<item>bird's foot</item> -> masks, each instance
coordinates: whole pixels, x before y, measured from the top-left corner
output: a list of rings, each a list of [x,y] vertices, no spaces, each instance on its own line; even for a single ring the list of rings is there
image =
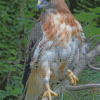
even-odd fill
[[[73,85],[76,86],[76,82],[79,81],[78,77],[74,75],[74,74],[71,70],[67,70],[67,74],[68,78],[69,79],[71,84],[75,84]]]
[[[55,97],[59,96],[58,95],[50,89],[50,88],[49,84],[46,84],[46,89],[47,89],[44,93],[42,97],[43,98],[47,96],[49,99],[49,100],[53,100],[52,99],[51,95]]]

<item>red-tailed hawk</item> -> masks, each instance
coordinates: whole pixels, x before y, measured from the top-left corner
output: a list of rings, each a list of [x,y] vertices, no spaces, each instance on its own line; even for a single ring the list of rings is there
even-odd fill
[[[39,99],[39,95],[43,94],[43,97],[48,96],[49,100],[51,100],[51,95],[57,97],[57,94],[53,92],[50,88],[50,80],[58,80],[66,75],[68,69],[74,69],[72,68],[71,68],[70,64],[73,60],[73,59],[75,55],[78,59],[79,53],[80,51],[84,53],[85,53],[85,49],[84,42],[85,37],[81,26],[79,22],[77,21],[69,10],[64,0],[38,0],[37,9],[40,10],[38,9],[44,8],[44,10],[41,14],[38,20],[39,22],[36,23],[33,28],[34,31],[29,37],[27,48],[27,52],[25,62],[25,68],[23,78],[23,83],[25,87],[24,91],[26,92],[24,98],[24,100],[37,100]],[[72,73],[70,77],[70,74],[69,77],[73,78],[74,73],[73,75]],[[35,45],[33,44],[36,43]],[[33,37],[32,35],[33,33]],[[41,36],[41,40],[40,38]]]

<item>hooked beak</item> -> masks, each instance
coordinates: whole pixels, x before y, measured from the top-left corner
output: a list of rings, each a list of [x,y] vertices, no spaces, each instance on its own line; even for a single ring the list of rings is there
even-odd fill
[[[38,4],[41,5],[41,1],[38,1]]]
[[[38,1],[37,6],[36,7],[38,11],[41,7],[41,1]]]
[[[44,7],[48,6],[48,3],[44,1],[41,1],[39,0],[36,7],[37,9],[38,10],[42,8],[46,8]]]

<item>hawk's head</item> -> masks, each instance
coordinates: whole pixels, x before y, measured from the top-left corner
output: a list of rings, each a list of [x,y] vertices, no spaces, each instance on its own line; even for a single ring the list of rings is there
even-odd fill
[[[36,7],[37,9],[38,10],[42,8],[47,9],[52,9],[50,10],[54,9],[58,10],[58,11],[66,13],[66,12],[69,13],[70,13],[70,12],[67,5],[66,4],[65,0],[38,0],[38,3]]]
[[[38,0],[38,3],[36,7],[37,9],[38,10],[42,8],[51,8],[53,5],[52,0]]]

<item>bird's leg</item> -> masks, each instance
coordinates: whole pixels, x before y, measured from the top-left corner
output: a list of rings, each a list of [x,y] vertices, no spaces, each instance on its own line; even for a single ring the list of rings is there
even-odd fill
[[[71,70],[67,70],[67,76],[70,81],[71,84],[75,84],[73,85],[76,86],[76,82],[80,80],[76,77],[78,76],[75,76],[73,72]]]
[[[49,81],[51,73],[50,68],[46,68],[45,73],[46,71],[46,75],[44,79],[44,82],[46,86],[46,90],[43,95],[42,98],[47,97],[48,97],[49,100],[52,100],[52,97],[51,96],[57,97],[57,94],[50,89]]]

